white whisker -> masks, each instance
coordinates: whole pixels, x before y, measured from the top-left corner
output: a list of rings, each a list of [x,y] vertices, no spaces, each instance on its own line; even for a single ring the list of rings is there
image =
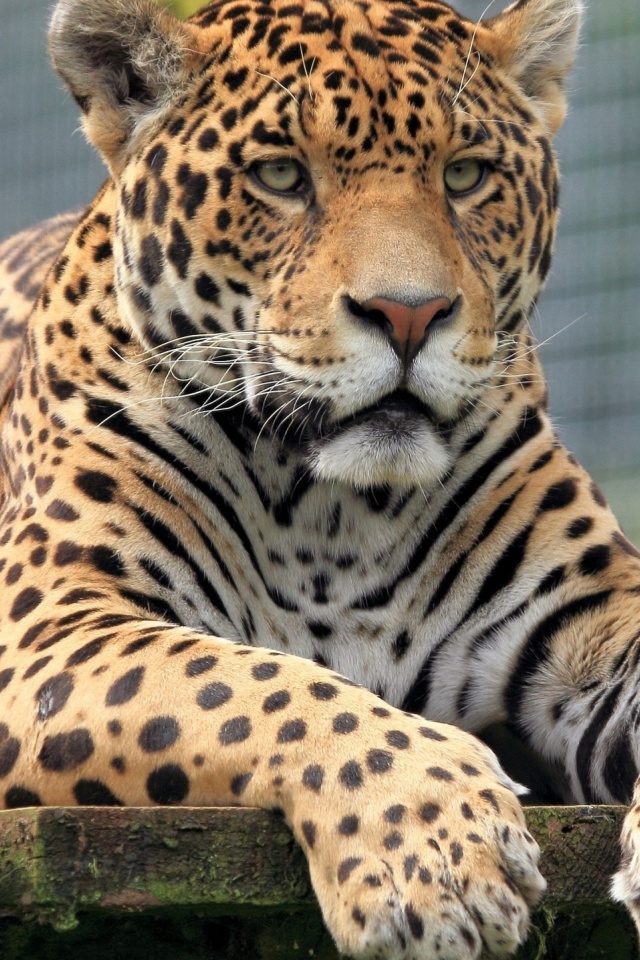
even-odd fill
[[[459,98],[465,89],[473,79],[480,65],[481,61],[480,54],[476,52],[477,62],[475,67],[468,81],[465,84],[465,79],[471,56],[474,51],[474,45],[477,33],[481,22],[477,22],[474,28],[464,65],[463,72],[459,87],[451,105],[456,106]],[[481,20],[496,0],[490,0],[480,16]]]
[[[261,77],[271,80],[273,82],[291,97],[299,107],[299,102],[296,96],[286,87],[278,80],[268,74],[257,71],[256,70],[256,74]]]

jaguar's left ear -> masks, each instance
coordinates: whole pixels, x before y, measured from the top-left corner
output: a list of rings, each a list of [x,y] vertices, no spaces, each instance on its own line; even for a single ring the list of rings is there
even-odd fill
[[[565,82],[574,62],[584,3],[580,0],[519,0],[503,12],[485,23],[498,38],[497,55],[499,63],[518,83],[525,93],[537,103],[540,112],[550,132],[555,132],[562,124],[566,111]]]
[[[167,107],[182,94],[198,61],[196,32],[189,24],[180,22],[153,0],[58,0],[51,22],[49,38],[53,63],[81,108],[85,133],[101,153],[114,173],[118,171],[129,151],[134,148],[139,134],[161,119]]]

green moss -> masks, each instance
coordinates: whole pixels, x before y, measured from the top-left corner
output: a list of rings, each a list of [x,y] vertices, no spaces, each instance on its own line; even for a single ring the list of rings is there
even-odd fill
[[[6,960],[85,960],[89,956],[93,960],[168,960],[215,960],[302,960],[338,960],[338,956],[318,914],[308,911],[286,912],[259,918],[253,917],[225,918],[195,917],[188,911],[169,911],[141,917],[111,917],[95,914],[81,915],[79,924],[74,929],[57,931],[35,924],[19,924],[14,921],[0,920],[0,956]]]
[[[635,930],[631,921],[623,910],[611,904],[606,909],[594,911],[592,907],[578,907],[559,910],[543,907],[535,912],[531,932],[526,944],[518,953],[517,960],[638,960]]]

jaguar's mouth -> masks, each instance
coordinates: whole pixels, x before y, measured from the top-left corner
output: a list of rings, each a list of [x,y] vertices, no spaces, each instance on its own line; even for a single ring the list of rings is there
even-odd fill
[[[326,480],[344,482],[360,488],[383,483],[389,483],[407,487],[419,484],[424,491],[440,483],[451,466],[451,452],[439,429],[433,411],[417,397],[403,389],[398,389],[356,413],[332,424],[310,447],[310,464],[316,477]]]
[[[293,396],[284,401],[267,393],[253,409],[261,422],[268,425],[269,432],[278,436],[286,443],[297,445],[309,443],[323,443],[358,428],[367,429],[372,437],[401,438],[408,435],[421,425],[437,431],[437,420],[431,408],[405,389],[396,389],[371,404],[343,417],[333,420],[329,416],[328,403],[321,401],[299,403],[299,398]]]
[[[435,419],[431,408],[410,392],[403,389],[397,389],[354,414],[342,419],[331,425],[325,436],[330,436],[345,429],[363,424],[370,424],[383,432],[389,433],[394,432],[402,433],[413,428],[417,421],[427,420],[434,425]]]

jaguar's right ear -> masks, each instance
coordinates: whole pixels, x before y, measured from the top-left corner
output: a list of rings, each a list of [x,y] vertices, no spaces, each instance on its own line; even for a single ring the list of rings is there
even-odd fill
[[[566,110],[566,81],[575,57],[584,4],[583,0],[518,0],[486,23],[499,41],[496,57],[501,66],[508,71],[536,106],[550,132],[555,133],[563,122]]]
[[[117,171],[141,131],[162,118],[165,109],[181,92],[199,61],[196,32],[188,23],[182,23],[152,0],[59,0],[53,14],[50,29],[50,47],[54,65],[81,108],[86,136],[102,154],[113,172]]]

